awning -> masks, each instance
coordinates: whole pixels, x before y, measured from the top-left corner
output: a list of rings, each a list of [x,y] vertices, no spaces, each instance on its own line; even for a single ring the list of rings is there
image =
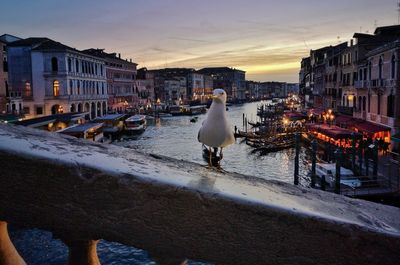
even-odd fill
[[[362,136],[358,133],[353,132],[347,129],[341,128],[337,126],[331,125],[333,126],[329,126],[326,124],[307,124],[306,127],[310,130],[316,132],[321,133],[329,137],[336,139],[352,139],[352,134],[354,133],[357,139],[358,137]]]
[[[324,113],[325,111],[324,109],[316,108],[312,108],[314,109],[310,109],[308,110],[309,114],[318,115],[320,115]]]
[[[381,125],[375,124],[367,121],[363,121],[353,125],[356,129],[362,132],[371,133],[373,133],[385,131],[390,131],[391,129],[391,128]]]
[[[284,115],[286,118],[292,121],[300,120],[305,119],[308,117],[304,114],[300,112],[285,112]]]

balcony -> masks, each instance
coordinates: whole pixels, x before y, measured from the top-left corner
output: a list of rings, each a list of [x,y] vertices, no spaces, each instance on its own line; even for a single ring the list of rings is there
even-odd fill
[[[353,116],[351,115],[353,115],[354,107],[341,106],[337,106],[337,111],[342,114],[347,115]]]
[[[87,258],[97,258],[95,239],[101,238],[144,249],[159,264],[179,264],[187,258],[218,264],[267,264],[306,264],[308,260],[316,264],[383,264],[397,264],[400,258],[400,213],[397,208],[377,204],[276,181],[263,179],[210,169],[196,164],[157,155],[148,155],[118,146],[97,144],[24,127],[0,125],[0,210],[0,219],[19,226],[37,228],[50,231],[69,246],[71,260],[77,259],[76,264],[100,264],[89,262]],[[5,252],[13,247],[4,222],[0,222],[0,239],[4,239],[0,248],[0,257],[15,258],[18,252]],[[23,262],[6,262],[2,264],[23,264]]]
[[[99,94],[101,95],[94,94],[91,94],[87,95],[70,95],[66,96],[68,100],[73,101],[90,100],[107,100],[108,98],[108,94]]]
[[[385,83],[385,80],[383,79],[374,79],[370,81],[370,87],[373,88],[377,88],[384,87]]]
[[[369,85],[369,81],[367,80],[358,80],[360,81],[355,81],[354,84],[355,88],[358,89],[367,89]]]

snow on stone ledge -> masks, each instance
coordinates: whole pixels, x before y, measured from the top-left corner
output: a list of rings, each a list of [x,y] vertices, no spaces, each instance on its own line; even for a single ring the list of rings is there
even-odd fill
[[[147,182],[159,182],[165,184],[182,187],[233,199],[245,203],[265,205],[286,211],[290,211],[306,215],[325,218],[335,221],[360,225],[375,230],[400,236],[400,209],[392,207],[386,207],[360,200],[352,199],[325,192],[298,187],[277,181],[270,181],[234,173],[220,172],[192,163],[159,156],[149,156],[131,149],[91,142],[60,134],[45,132],[25,127],[0,124],[0,151],[13,153],[23,156],[49,159],[62,164],[77,164],[97,169],[115,175],[120,175],[121,181],[127,181],[126,178],[135,177]]]

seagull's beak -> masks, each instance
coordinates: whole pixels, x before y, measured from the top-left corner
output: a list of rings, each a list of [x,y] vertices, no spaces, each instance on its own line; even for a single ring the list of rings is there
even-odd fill
[[[216,95],[212,95],[212,99],[215,99],[219,97]]]

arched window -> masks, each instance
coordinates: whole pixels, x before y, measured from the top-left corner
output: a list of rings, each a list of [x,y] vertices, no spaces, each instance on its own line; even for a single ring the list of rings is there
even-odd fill
[[[75,70],[78,74],[79,72],[79,61],[77,58],[75,61],[75,66],[76,68]]]
[[[383,67],[383,61],[382,56],[379,60],[379,79],[382,79]]]
[[[77,83],[77,94],[80,95],[81,94],[80,87],[80,80],[78,80]]]
[[[379,93],[377,96],[377,114],[380,115],[381,113],[381,96]]]
[[[395,55],[392,55],[391,64],[391,78],[394,79],[395,79],[395,75],[396,61]]]
[[[68,58],[68,72],[72,72],[72,62],[71,58]]]
[[[361,111],[362,109],[362,98],[360,95],[358,98],[358,110]]]
[[[53,83],[53,93],[54,97],[60,96],[59,95],[59,82],[58,80],[54,80]]]
[[[96,84],[96,94],[99,94],[99,85],[97,81]]]
[[[363,111],[366,111],[366,98],[364,95],[363,100]]]
[[[71,95],[73,90],[73,82],[71,79],[70,81],[68,93],[68,95]]]
[[[51,68],[53,72],[58,72],[58,61],[56,57],[53,57],[51,60]]]
[[[104,87],[104,83],[102,83],[102,94],[104,95],[105,94]]]
[[[33,96],[32,95],[32,91],[30,82],[26,81],[28,82],[25,82],[24,96],[29,97]]]
[[[370,114],[370,109],[371,103],[370,105],[371,101],[371,96],[372,95],[368,94],[368,111]]]
[[[368,63],[368,80],[371,80],[372,74],[372,64],[370,60]]]
[[[393,90],[390,95],[387,98],[387,116],[390,117],[394,117],[394,99]]]

